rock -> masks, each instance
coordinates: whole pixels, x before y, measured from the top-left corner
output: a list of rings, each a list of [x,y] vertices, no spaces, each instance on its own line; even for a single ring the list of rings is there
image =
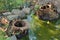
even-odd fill
[[[18,9],[13,9],[11,13],[16,15],[20,14],[20,10]]]
[[[39,19],[47,20],[51,20],[58,19],[59,18],[59,14],[51,11],[50,12],[44,13],[41,15],[39,15]]]
[[[18,15],[10,15],[6,17],[8,18],[6,19],[11,20],[19,18],[18,17]]]
[[[30,12],[30,8],[24,8],[23,11],[25,14],[29,14]]]
[[[39,12],[35,13],[38,15],[39,19],[48,20],[54,20],[59,18],[59,13],[58,13],[55,5],[51,5],[53,4],[52,3],[48,4],[46,7],[46,5],[42,6],[40,10],[37,11]],[[50,4],[51,6],[52,7],[49,6]]]
[[[11,15],[11,12],[6,12],[1,14],[5,15],[3,16]]]
[[[13,9],[12,12],[12,14],[18,15],[21,19],[22,18],[26,16],[24,12],[21,10],[17,9]]]

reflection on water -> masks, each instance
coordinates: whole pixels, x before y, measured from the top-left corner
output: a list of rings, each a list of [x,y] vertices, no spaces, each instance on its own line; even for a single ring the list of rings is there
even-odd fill
[[[29,40],[36,40],[36,37],[33,31],[34,30],[30,30],[29,28]],[[32,15],[32,14],[27,16],[29,17],[27,19],[29,23],[32,21],[32,16],[31,18]],[[30,27],[31,27],[31,26],[30,25]]]
[[[29,30],[29,40],[36,40],[36,37],[33,31]]]

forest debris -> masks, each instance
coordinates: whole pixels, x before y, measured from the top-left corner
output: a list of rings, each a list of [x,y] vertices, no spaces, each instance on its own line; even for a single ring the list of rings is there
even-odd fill
[[[0,27],[0,30],[4,32],[8,29],[6,27],[5,29]]]

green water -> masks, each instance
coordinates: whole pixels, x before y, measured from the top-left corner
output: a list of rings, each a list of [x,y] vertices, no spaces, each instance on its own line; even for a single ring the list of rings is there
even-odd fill
[[[59,20],[52,22],[54,21],[49,22],[51,21],[44,21],[37,18],[38,17],[33,16],[32,18],[30,30],[30,35],[34,35],[29,37],[31,37],[31,40],[60,40],[60,18]]]

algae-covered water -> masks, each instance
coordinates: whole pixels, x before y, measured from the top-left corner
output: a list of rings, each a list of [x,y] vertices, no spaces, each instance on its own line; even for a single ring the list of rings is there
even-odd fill
[[[33,18],[33,21],[31,25],[32,26],[30,32],[30,39],[33,40],[60,40],[60,27],[59,29],[60,25],[59,21],[55,22],[57,23],[51,23],[53,22],[47,21],[37,20],[37,18]],[[34,19],[35,19],[35,20],[34,21]]]

